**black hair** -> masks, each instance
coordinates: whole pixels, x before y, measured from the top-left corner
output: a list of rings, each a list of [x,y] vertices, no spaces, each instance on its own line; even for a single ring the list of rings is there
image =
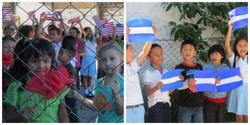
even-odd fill
[[[65,36],[62,41],[62,47],[64,48],[65,47],[69,47],[74,48],[76,44],[76,38],[72,36],[68,35],[69,36]]]
[[[24,25],[20,27],[18,31],[18,34],[22,37],[24,38],[25,36],[27,38],[29,34],[29,33],[34,31],[34,28],[30,25]]]
[[[223,58],[222,58],[221,62],[222,64],[225,60],[226,55],[224,49],[221,45],[217,44],[216,44],[212,46],[211,46],[208,51],[208,58],[209,56],[209,59],[211,54],[216,52],[220,53]]]
[[[154,45],[153,43],[148,54],[149,57],[150,54],[152,49],[158,47],[162,49],[162,47],[158,44],[154,43]]]
[[[70,31],[72,30],[76,30],[77,34],[79,34],[81,32],[77,29],[79,28],[73,27],[69,29],[71,30]]]
[[[86,30],[91,30],[91,31],[93,30],[89,27],[85,27],[84,30],[86,32],[88,31]],[[93,34],[92,37],[90,39],[91,43],[93,39]]]
[[[193,40],[184,40],[181,45],[180,51],[181,49],[182,51],[183,46],[187,44],[192,45],[197,52],[196,46]]]
[[[59,36],[61,32],[59,28],[55,27],[53,27],[48,31],[56,31],[56,32]]]
[[[239,57],[238,60],[240,58],[238,52],[236,47],[239,41],[244,40],[247,42],[248,42],[248,38],[244,36],[239,35],[239,36],[236,37],[233,47],[233,51],[235,55],[234,57],[233,66],[232,68],[235,68],[236,66],[236,57]],[[245,54],[248,55],[248,52]]]
[[[48,27],[48,30],[50,30],[50,28],[56,28],[58,27],[54,24],[50,24]]]
[[[76,53],[76,51],[73,47],[69,46],[62,46],[59,51],[61,51],[65,52],[69,56],[71,60],[75,57]],[[76,76],[76,70],[75,69],[70,62],[67,62],[67,64],[62,63],[62,64],[68,71],[70,75],[74,78],[76,78],[77,74]]]
[[[33,58],[39,58],[39,56],[43,56],[48,55],[50,58],[51,56],[51,63],[52,67],[50,68],[53,68],[58,69],[56,68],[55,57],[55,51],[53,46],[52,43],[47,40],[39,38],[34,39],[29,41],[19,41],[16,46],[14,52],[14,60],[15,58],[14,66],[10,69],[10,73],[16,81],[19,81],[23,83],[23,88],[25,88],[25,86],[28,80],[31,69],[27,67],[27,63],[29,59],[33,56],[35,57]],[[21,87],[20,90],[23,90]]]
[[[12,36],[8,35],[6,37],[5,35],[2,39],[2,44],[3,44],[7,41],[11,40],[12,41],[17,42]]]

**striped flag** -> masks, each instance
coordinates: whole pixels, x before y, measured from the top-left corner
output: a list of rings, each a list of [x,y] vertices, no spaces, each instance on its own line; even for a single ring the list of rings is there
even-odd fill
[[[156,41],[154,33],[152,26],[152,21],[150,19],[142,18],[134,18],[132,19],[127,19],[127,26],[129,27],[130,31],[129,35],[128,36],[128,42],[154,42]]]
[[[124,35],[124,28],[123,24],[116,24],[115,33],[115,35]]]
[[[178,88],[183,87],[183,82],[179,79],[179,75],[180,75],[182,71],[185,71],[182,69],[174,69],[176,70],[172,70],[167,72],[162,75],[162,80],[161,80],[163,84],[163,88],[162,86],[161,91],[162,92],[170,90],[173,90]]]
[[[104,36],[111,35],[109,34],[114,34],[114,22],[107,22],[107,23],[103,25],[103,29],[101,31]]]
[[[60,21],[58,20],[60,20],[59,15],[55,12],[44,12],[43,11],[42,16],[44,16],[46,20]]]
[[[197,81],[195,84],[196,88],[198,92],[205,91],[216,92],[217,89],[217,92],[224,92],[232,90],[242,85],[243,84],[243,80],[239,77],[240,72],[240,68],[234,68],[225,71],[219,72],[205,71],[201,71],[199,70],[195,71],[194,76],[195,80]],[[216,77],[219,77],[221,80],[219,84],[215,85],[215,81]]]
[[[196,70],[194,73],[194,79],[196,80],[195,84],[197,92],[207,91],[214,92],[215,92],[215,79],[217,75],[217,73],[215,72],[210,71],[206,71]]]
[[[68,23],[76,23],[80,22],[80,17],[79,16],[74,18],[73,18],[69,20],[68,19]]]
[[[233,22],[233,26],[234,30],[235,30],[246,27],[247,25],[248,27],[248,7],[238,7],[234,9],[229,12],[229,17],[232,18]]]
[[[97,28],[101,30],[102,30],[103,26],[102,28],[102,24],[98,16],[96,15],[91,18],[93,19],[95,23]]]
[[[36,22],[37,24],[38,22],[38,21],[35,15],[35,11],[37,10],[32,10],[34,11],[29,11],[28,14],[28,19],[30,19]]]
[[[243,83],[243,82],[242,78],[239,77],[240,73],[240,68],[232,68],[234,69],[230,69],[226,71],[220,72],[218,73],[218,77],[219,76],[221,80],[220,84],[217,84],[217,91],[219,92],[223,92],[232,90],[242,85]]]

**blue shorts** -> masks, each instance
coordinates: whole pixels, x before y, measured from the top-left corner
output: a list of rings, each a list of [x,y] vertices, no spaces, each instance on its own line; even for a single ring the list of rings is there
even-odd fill
[[[96,73],[96,60],[95,56],[90,56],[86,55],[82,57],[82,61],[81,65],[80,74],[83,76],[87,76],[94,77]]]

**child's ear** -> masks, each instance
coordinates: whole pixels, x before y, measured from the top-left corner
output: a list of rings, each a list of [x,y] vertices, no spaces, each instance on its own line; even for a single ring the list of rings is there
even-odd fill
[[[151,60],[150,56],[146,56],[146,60],[150,62]]]

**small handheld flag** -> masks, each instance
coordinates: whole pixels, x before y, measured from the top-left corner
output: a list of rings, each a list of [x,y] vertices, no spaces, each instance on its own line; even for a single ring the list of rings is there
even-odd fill
[[[225,70],[227,71],[219,72],[218,74],[221,80],[220,84],[217,84],[217,91],[219,92],[223,92],[232,90],[242,85],[243,83],[243,82],[242,78],[239,77],[240,73],[240,68],[232,68],[234,69]]]
[[[234,30],[235,30],[246,27],[247,25],[248,27],[248,7],[238,7],[234,9],[229,12],[229,17],[232,18],[233,22],[233,26]]]
[[[73,18],[69,20],[68,19],[68,23],[76,23],[80,22],[80,17],[79,16],[74,18]]]
[[[215,79],[217,75],[217,73],[210,71],[206,71],[196,70],[194,73],[194,77],[196,81],[195,84],[197,92],[206,91],[214,92],[215,90]]]
[[[183,87],[183,83],[179,78],[179,76],[183,70],[184,69],[174,69],[176,70],[172,70],[167,72],[162,75],[162,80],[161,80],[163,84],[163,88],[162,86],[161,91],[162,92],[170,90],[173,90],[178,88]]]
[[[130,32],[128,36],[128,42],[132,42],[130,43],[137,42],[154,42],[156,41],[154,33],[152,26],[152,21],[150,19],[142,18],[135,18],[131,19],[127,19],[127,26],[129,27],[130,31]]]
[[[116,24],[115,33],[115,35],[124,35],[124,26],[121,24]]]

